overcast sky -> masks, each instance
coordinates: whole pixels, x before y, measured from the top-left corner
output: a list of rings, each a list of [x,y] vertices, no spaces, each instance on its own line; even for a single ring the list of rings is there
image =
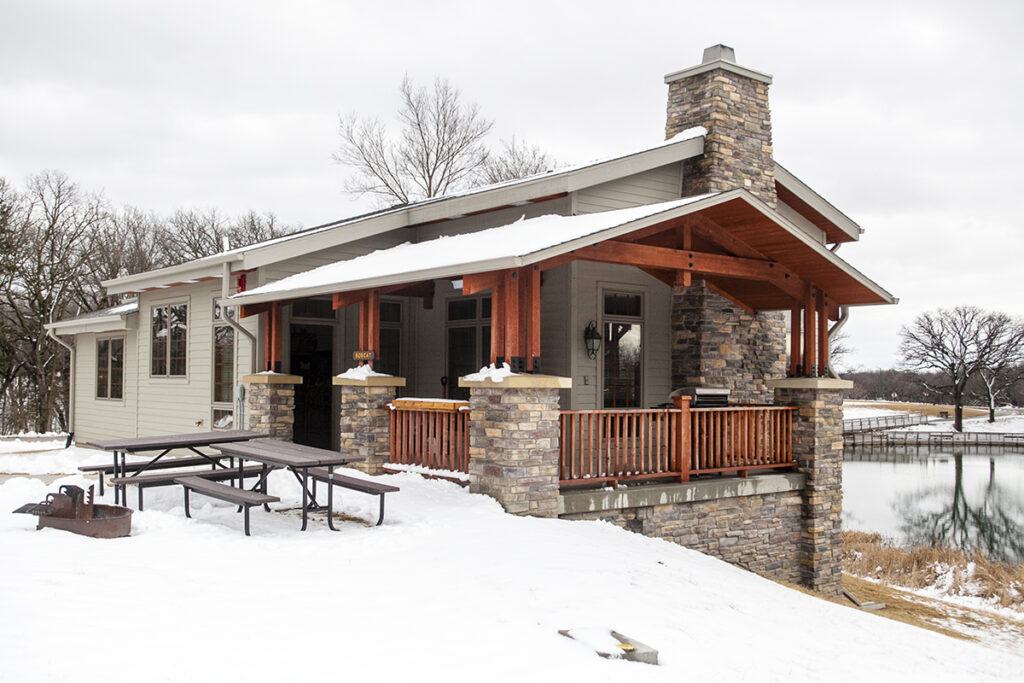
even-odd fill
[[[820,2],[512,2],[304,2],[185,2],[0,0],[0,174],[19,187],[28,175],[50,168],[64,171],[86,191],[102,192],[110,201],[165,213],[179,207],[214,207],[231,216],[249,209],[273,211],[283,222],[313,226],[367,209],[342,192],[345,170],[332,161],[339,114],[393,115],[403,74],[423,83],[444,75],[494,120],[497,136],[522,138],[566,162],[581,162],[651,144],[663,138],[666,91],[663,75],[699,63],[703,48],[720,42],[735,47],[738,64],[774,75],[771,96],[775,158],[865,228],[861,242],[842,247],[840,255],[901,299],[899,306],[854,309],[849,326],[852,365],[875,369],[896,364],[899,327],[924,310],[968,304],[1024,314],[1021,280],[1024,229],[1017,205],[1024,158],[1024,64],[1020,42],[1024,2]]]

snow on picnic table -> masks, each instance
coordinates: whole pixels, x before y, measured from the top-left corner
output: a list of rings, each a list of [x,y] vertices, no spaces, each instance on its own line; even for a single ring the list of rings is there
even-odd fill
[[[35,517],[0,513],[0,544],[5,562],[0,577],[0,681],[217,680],[289,681],[295,679],[413,681],[433,672],[447,681],[580,680],[864,681],[868,680],[989,681],[1018,679],[1024,658],[817,600],[675,544],[634,534],[605,523],[515,517],[504,513],[496,502],[451,483],[401,473],[383,478],[402,490],[388,496],[386,521],[380,528],[345,520],[336,534],[315,516],[310,531],[301,532],[295,510],[300,488],[285,472],[274,472],[268,487],[284,501],[271,513],[252,510],[252,538],[243,536],[240,517],[232,506],[195,495],[192,519],[185,519],[178,487],[148,490],[146,512],[135,512],[132,537],[99,541],[51,529],[35,531]],[[599,658],[583,644],[558,635],[558,629],[612,629],[659,649],[662,667]],[[63,483],[86,485],[95,479],[74,475],[47,486],[35,479],[15,478],[0,485],[0,511],[39,501]],[[339,496],[344,514],[375,522],[376,498],[342,491]]]

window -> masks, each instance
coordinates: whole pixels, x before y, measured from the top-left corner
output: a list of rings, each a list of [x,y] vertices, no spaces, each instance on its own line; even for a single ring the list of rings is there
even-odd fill
[[[305,299],[291,304],[291,316],[294,318],[307,318],[327,320],[335,320],[336,314],[331,299]]]
[[[235,348],[235,330],[227,325],[215,325],[213,329],[213,417],[212,424],[215,429],[233,429],[233,419]]]
[[[179,303],[160,306],[154,306],[151,310],[151,376],[185,376],[186,370],[188,307],[186,303]]]
[[[642,368],[643,346],[642,317],[643,303],[641,294],[605,293],[604,299],[602,327],[603,331],[603,408],[642,408]]]
[[[108,338],[97,340],[97,370],[96,397],[106,399],[123,399],[124,338]]]

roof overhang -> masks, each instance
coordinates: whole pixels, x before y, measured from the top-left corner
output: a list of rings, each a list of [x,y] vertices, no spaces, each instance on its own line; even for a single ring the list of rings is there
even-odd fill
[[[691,129],[655,146],[636,152],[476,189],[459,194],[430,199],[364,216],[330,223],[292,234],[170,267],[108,280],[101,283],[110,294],[144,291],[148,289],[173,286],[207,277],[221,277],[223,263],[232,263],[235,270],[247,270],[399,229],[540,201],[698,156],[704,152],[704,129]]]
[[[533,222],[557,217],[567,228],[602,216],[607,222],[591,232],[566,230],[572,237],[532,251],[511,231],[531,221],[445,238],[450,251],[468,240],[493,239],[496,243],[509,244],[507,252],[488,254],[487,258],[452,260],[437,264],[437,241],[402,245],[299,274],[231,297],[238,304],[254,304],[359,290],[517,268],[546,261],[604,241],[613,240],[698,213],[758,251],[825,290],[840,305],[865,305],[895,303],[894,297],[777,212],[770,209],[745,190],[736,190],[655,205],[579,216],[540,217]],[[718,285],[748,302],[756,310],[786,310],[792,307],[792,297],[771,288],[746,281],[735,283],[728,279]],[[556,241],[558,236],[545,235]],[[418,267],[427,262],[435,265]]]
[[[825,233],[827,243],[840,243],[858,240],[863,231],[860,226],[786,169],[776,162],[774,166],[776,189],[779,200],[788,205],[800,215]]]
[[[107,314],[107,311],[101,311],[54,322],[48,323],[43,327],[58,335],[71,335],[85,333],[96,333],[113,332],[133,329],[137,328],[137,314],[138,309],[137,304],[133,306],[125,305],[106,310],[119,311]]]

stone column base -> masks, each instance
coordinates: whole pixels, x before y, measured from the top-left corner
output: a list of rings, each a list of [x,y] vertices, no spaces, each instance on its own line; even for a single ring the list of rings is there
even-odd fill
[[[775,392],[775,404],[797,406],[793,421],[793,455],[798,464],[798,470],[807,476],[803,502],[803,527],[801,535],[801,580],[810,588],[828,595],[838,595],[842,592],[841,573],[842,540],[841,535],[843,433],[842,411],[843,391],[852,387],[852,382],[827,378],[793,378],[770,382]]]
[[[242,380],[246,387],[248,411],[248,423],[245,428],[263,433],[272,438],[287,441],[293,441],[295,386],[302,383],[302,376],[264,373],[244,376]]]
[[[389,462],[390,452],[390,412],[388,405],[396,397],[396,387],[405,386],[405,378],[388,376],[371,376],[364,380],[333,378],[334,385],[341,387],[340,413],[340,448],[342,452],[363,457],[362,461],[353,463],[352,467],[371,475],[383,474],[383,466]]]
[[[506,511],[513,514],[543,517],[558,517],[560,437],[559,389],[571,387],[571,379],[539,375],[513,375],[500,382],[459,380],[459,387],[470,387],[470,492],[487,494],[496,499]]]

